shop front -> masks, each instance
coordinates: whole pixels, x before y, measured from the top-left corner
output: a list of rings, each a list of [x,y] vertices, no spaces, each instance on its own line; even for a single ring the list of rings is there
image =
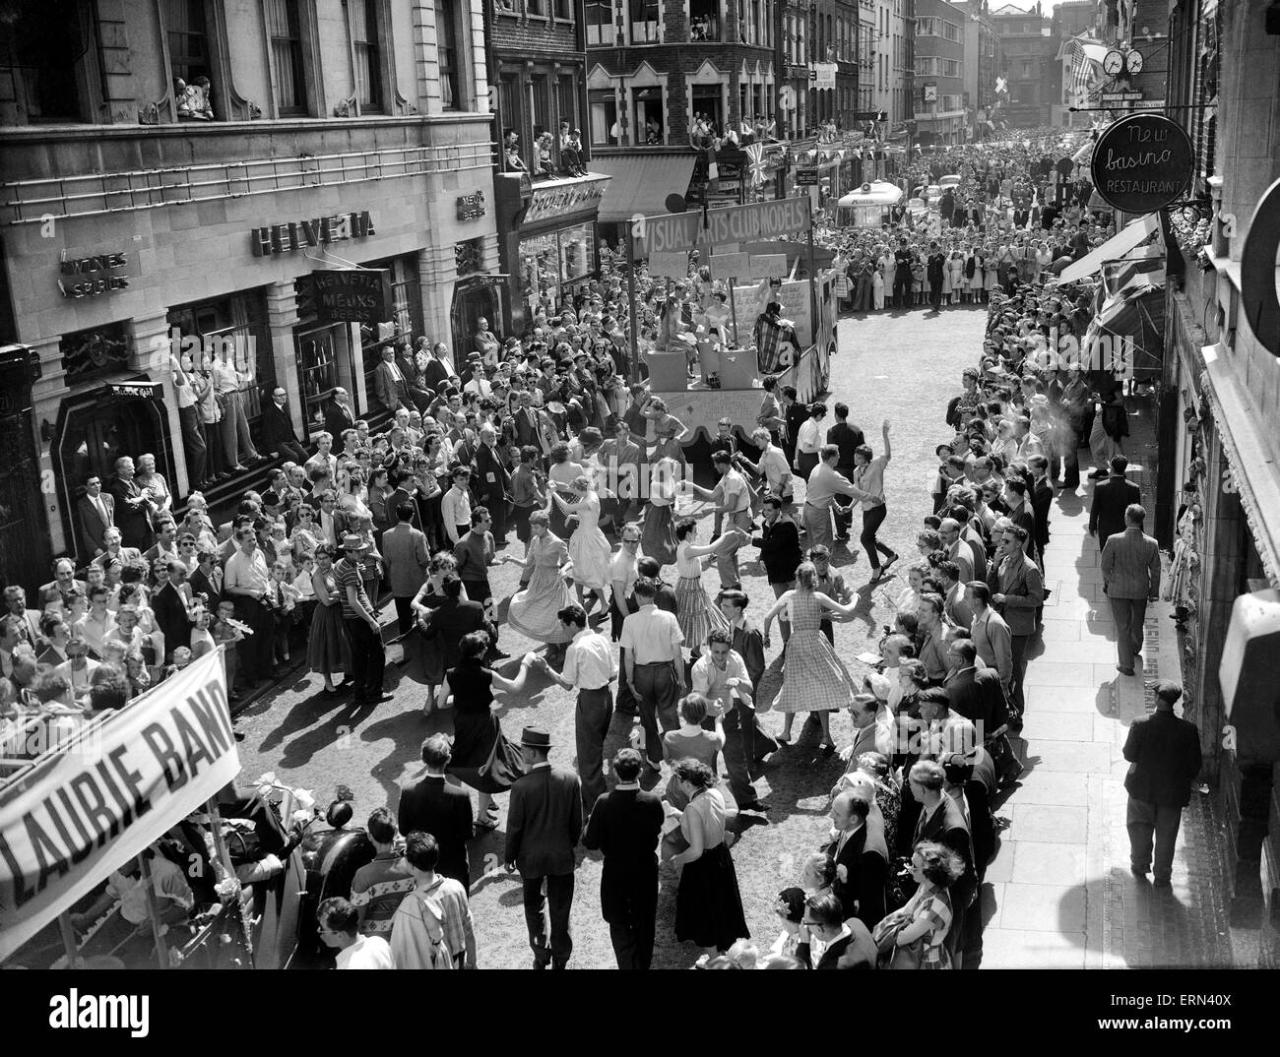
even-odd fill
[[[41,494],[41,473],[35,441],[32,400],[32,384],[41,369],[38,358],[25,345],[0,346],[0,451],[4,452],[0,464],[0,568],[5,584],[15,583],[26,588],[29,599],[35,599],[35,589],[45,581],[51,555],[48,534],[33,530],[32,496]]]
[[[576,292],[598,275],[597,230],[600,203],[610,177],[597,174],[579,178],[532,182],[522,174],[499,174],[495,179],[498,190],[498,226],[503,268],[507,274],[510,332],[522,335],[539,309],[552,316],[564,304],[571,303]]]

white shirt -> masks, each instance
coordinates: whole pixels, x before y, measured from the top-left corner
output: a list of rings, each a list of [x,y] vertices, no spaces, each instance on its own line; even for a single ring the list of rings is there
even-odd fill
[[[785,453],[775,445],[769,444],[762,453],[758,465],[766,480],[769,491],[776,495],[781,496],[787,490],[783,482],[789,483],[791,472],[786,462]]]
[[[624,544],[621,549],[610,559],[610,582],[623,582],[623,595],[617,599],[619,608],[625,615],[626,607],[625,599],[631,592],[638,576],[637,563],[638,550],[629,552]]]
[[[374,935],[360,935],[352,945],[339,952],[336,956],[336,970],[368,970],[381,969],[390,970],[395,968],[389,944],[383,937]]]
[[[250,556],[239,549],[228,558],[225,567],[223,589],[224,593],[248,592],[258,599],[266,592],[270,576],[265,556],[260,548],[256,548]]]
[[[681,661],[681,645],[684,640],[676,615],[658,609],[653,602],[641,606],[638,612],[625,616],[620,641],[621,647],[629,650],[635,664]]]
[[[562,672],[562,676],[577,688],[593,690],[607,688],[614,673],[614,668],[611,643],[604,635],[588,627],[577,632],[567,649]]]
[[[817,454],[820,448],[821,430],[819,421],[811,417],[799,427],[796,440],[796,453]],[[799,466],[798,459],[795,466]]]
[[[454,486],[447,491],[442,498],[441,505],[441,514],[446,530],[451,542],[456,544],[460,537],[457,529],[459,525],[470,525],[472,511],[465,491]]]

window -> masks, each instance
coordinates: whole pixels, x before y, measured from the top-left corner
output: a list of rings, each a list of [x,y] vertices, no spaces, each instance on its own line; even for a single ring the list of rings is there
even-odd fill
[[[615,146],[625,142],[625,137],[621,135],[618,126],[618,113],[615,95],[611,89],[589,91],[588,95],[590,143],[595,146]]]
[[[629,0],[631,44],[661,43],[659,28],[659,0]]]
[[[722,41],[721,32],[720,7],[718,0],[690,0],[690,12],[689,35],[690,41]]]
[[[212,77],[204,0],[177,0],[169,4],[167,15],[168,39],[173,76],[189,83],[199,76]]]
[[[692,90],[692,115],[696,117],[701,115],[717,128],[721,127],[723,119],[721,89],[719,84],[712,85],[693,85]]]
[[[588,0],[585,6],[586,36],[586,44],[612,46],[615,41],[612,0]]]
[[[81,30],[81,5],[74,0],[43,0],[38,4],[16,5],[5,16],[12,55],[21,57],[5,61],[15,79],[18,98],[28,123],[81,122],[93,120],[87,98],[88,79],[86,66],[92,60],[93,46],[83,42]]]
[[[355,64],[357,98],[362,113],[377,113],[383,111],[382,69],[377,20],[377,0],[348,0],[348,8],[352,22],[352,36]]]
[[[541,75],[531,78],[531,108],[532,134],[535,139],[545,131],[551,131],[554,123],[551,106],[549,78],[545,75]]]
[[[301,24],[297,0],[267,0],[266,9],[267,27],[271,45],[271,70],[277,115],[282,116],[306,115],[307,111]]]
[[[435,8],[440,87],[442,108],[446,110],[463,110],[465,103],[460,91],[458,32],[454,11],[454,0],[434,0]],[[510,116],[504,113],[504,120],[508,120]]]
[[[547,9],[546,6],[546,0],[526,0],[526,10],[528,15],[534,17],[545,17]]]
[[[505,75],[500,78],[497,88],[499,116],[503,129],[504,138],[507,132],[514,132],[522,139],[517,148],[523,161],[529,162],[525,157],[524,131],[522,124],[522,109],[520,105],[518,83],[515,75]]]
[[[557,19],[572,21],[572,10],[570,0],[554,0],[554,14]]]
[[[662,145],[665,141],[664,109],[663,90],[659,87],[651,87],[632,92],[635,106],[635,125],[638,140],[646,145]]]
[[[935,19],[931,17],[921,17],[916,19],[916,30],[917,36],[929,36],[936,35]]]

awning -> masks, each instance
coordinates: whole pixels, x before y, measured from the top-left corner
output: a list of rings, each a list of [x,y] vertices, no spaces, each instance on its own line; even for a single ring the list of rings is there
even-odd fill
[[[686,196],[696,160],[696,154],[654,156],[632,155],[616,155],[591,158],[591,170],[611,176],[600,204],[599,222],[612,223],[628,221],[635,215],[654,216],[667,214],[666,199],[672,193]]]
[[[1106,242],[1066,268],[1057,278],[1058,283],[1067,283],[1077,281],[1091,276],[1100,271],[1103,261],[1120,259],[1143,242],[1159,229],[1158,217],[1154,214],[1149,214],[1127,226]]]

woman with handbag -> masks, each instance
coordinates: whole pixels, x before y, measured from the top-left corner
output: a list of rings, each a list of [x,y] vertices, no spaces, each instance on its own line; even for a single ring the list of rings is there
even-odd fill
[[[479,792],[477,829],[496,829],[499,814],[492,795],[508,790],[524,772],[523,755],[520,746],[506,738],[494,709],[493,689],[516,694],[523,691],[529,668],[529,657],[523,657],[517,679],[511,680],[484,666],[483,661],[491,642],[488,633],[481,631],[464,635],[460,645],[461,658],[458,665],[448,670],[437,692],[437,704],[441,709],[449,707],[451,698],[454,711],[454,740],[448,772]]]
[[[734,864],[725,840],[726,805],[722,794],[715,788],[716,774],[705,764],[693,758],[678,761],[671,781],[679,783],[689,801],[681,816],[680,830],[689,847],[671,858],[672,865],[683,867],[677,893],[676,936],[681,941],[691,940],[701,947],[725,951],[738,939],[750,936],[745,920]]]
[[[964,862],[953,850],[939,843],[923,841],[916,845],[911,860],[911,875],[918,887],[905,906],[889,914],[876,925],[872,936],[880,953],[881,967],[896,969],[950,969],[952,960],[944,942],[952,922],[953,912],[949,889],[964,873]]]

